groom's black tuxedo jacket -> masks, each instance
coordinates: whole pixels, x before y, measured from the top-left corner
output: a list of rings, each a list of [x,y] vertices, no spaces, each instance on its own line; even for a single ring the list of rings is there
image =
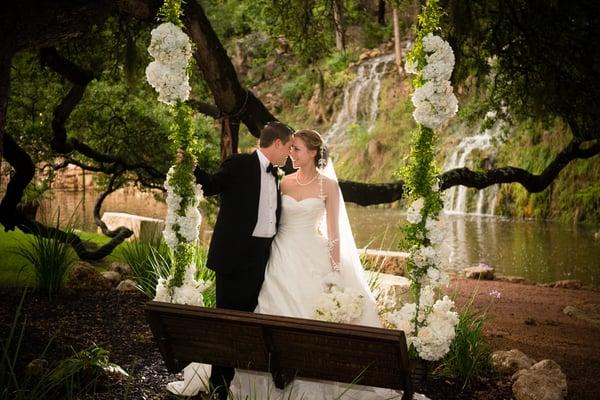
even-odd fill
[[[226,274],[234,272],[240,268],[244,268],[244,260],[252,259],[253,245],[252,235],[257,221],[261,182],[261,174],[259,158],[256,151],[250,154],[235,154],[223,161],[217,173],[211,175],[199,168],[195,171],[196,181],[201,184],[205,196],[220,194],[220,207],[208,253],[207,266],[214,271]],[[281,210],[281,196],[277,188],[277,208],[276,215],[278,224]]]

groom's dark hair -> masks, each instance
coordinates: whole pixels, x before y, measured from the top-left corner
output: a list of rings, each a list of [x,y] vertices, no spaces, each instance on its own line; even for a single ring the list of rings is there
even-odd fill
[[[259,142],[259,146],[265,148],[270,146],[276,139],[280,139],[282,143],[286,143],[291,138],[293,134],[293,130],[286,125],[280,122],[276,121],[271,121],[264,126],[261,131],[260,136]]]

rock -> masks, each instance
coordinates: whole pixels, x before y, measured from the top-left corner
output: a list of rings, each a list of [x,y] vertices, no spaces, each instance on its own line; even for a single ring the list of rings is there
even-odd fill
[[[580,289],[583,284],[580,280],[576,280],[572,279],[570,280],[564,280],[556,281],[550,284],[550,286],[555,288],[576,289]]]
[[[481,262],[479,265],[471,267],[466,268],[462,271],[467,279],[493,280],[494,280],[495,269]]]
[[[561,370],[559,365],[552,360],[547,359],[539,362],[528,369],[521,370],[515,373],[512,378],[514,382],[512,389],[516,400],[561,400],[566,398],[567,394],[567,385],[566,376]]]
[[[383,305],[386,310],[400,309],[404,303],[411,302],[410,293],[410,282],[406,277],[371,271],[365,271],[367,281],[369,282],[374,279],[377,279],[373,293],[379,303]]]
[[[368,59],[378,57],[382,55],[383,55],[383,50],[378,48],[368,50],[360,54],[359,58],[359,62],[361,62]]]
[[[493,337],[503,338],[509,336],[510,334],[509,332],[502,330],[498,330],[496,331],[490,332],[490,336]]]
[[[104,366],[103,369],[112,380],[120,381],[124,381],[128,380],[130,376],[129,375],[123,368],[116,364],[109,364],[111,365]]]
[[[368,142],[367,146],[367,150],[366,150],[368,158],[371,162],[377,165],[381,164],[382,153],[384,152],[384,147],[382,143],[377,140],[373,139]]]
[[[48,369],[48,361],[44,359],[34,359],[27,365],[26,370],[28,374],[32,377],[43,377],[47,373]]]
[[[600,305],[596,304],[583,304],[577,307],[573,306],[567,306],[563,309],[563,313],[570,316],[580,319],[584,320],[591,323],[600,324]]]
[[[101,274],[105,279],[111,283],[111,286],[116,286],[120,281],[121,283],[121,274],[115,271],[103,271],[105,272],[101,272]]]
[[[371,270],[393,275],[403,276],[405,273],[405,261],[409,254],[404,252],[367,249],[358,249],[359,253],[365,265],[365,268]]]
[[[137,285],[135,281],[129,279],[125,279],[118,284],[116,288],[119,291],[126,292],[137,291]]]
[[[512,349],[507,351],[497,351],[493,353],[491,357],[492,365],[499,373],[504,374],[511,375],[520,370],[529,368],[536,362],[518,349]]]
[[[80,261],[70,271],[66,286],[70,288],[99,290],[112,288],[112,284],[94,267],[90,264],[86,262]]]
[[[161,235],[164,228],[164,220],[153,218],[130,214],[115,212],[105,212],[102,217],[102,221],[107,225],[108,229],[113,230],[118,227],[123,226],[133,231],[133,235],[128,238],[128,240],[136,240],[142,242],[152,242]],[[102,231],[98,228],[100,233]]]
[[[127,264],[122,263],[118,262],[113,262],[109,265],[108,269],[109,271],[113,271],[118,273],[122,276],[126,276],[131,275],[131,267]]]
[[[529,281],[524,278],[525,277],[506,275],[495,275],[495,280],[512,283],[529,283]]]

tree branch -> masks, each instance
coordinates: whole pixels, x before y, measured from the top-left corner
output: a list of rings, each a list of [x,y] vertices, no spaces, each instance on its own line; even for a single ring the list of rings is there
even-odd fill
[[[585,143],[577,139],[573,139],[555,158],[544,170],[541,174],[537,175],[531,173],[523,169],[515,167],[505,167],[482,172],[471,171],[467,168],[460,168],[451,170],[444,173],[440,176],[442,182],[441,189],[444,190],[453,186],[461,185],[473,188],[482,189],[495,184],[506,183],[520,183],[529,193],[541,192],[547,188],[564,168],[569,163],[576,159],[585,159],[590,158],[600,153],[600,141],[596,141],[590,146],[586,148],[580,147]]]
[[[103,234],[107,236],[112,238],[127,234],[126,238],[127,237],[131,236],[134,232],[123,226],[119,227],[114,230],[110,230],[101,218],[100,213],[103,202],[107,197],[117,189],[114,185],[116,180],[122,173],[117,173],[112,175],[109,181],[107,188],[98,198],[94,207],[93,213],[95,222],[98,227],[102,230]]]

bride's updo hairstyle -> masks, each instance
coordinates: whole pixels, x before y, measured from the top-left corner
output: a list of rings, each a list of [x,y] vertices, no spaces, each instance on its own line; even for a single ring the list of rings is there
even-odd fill
[[[294,137],[298,137],[302,140],[309,150],[317,150],[317,153],[314,159],[315,166],[319,168],[324,168],[327,163],[328,157],[328,150],[321,136],[317,131],[309,129],[302,129],[294,132]]]

